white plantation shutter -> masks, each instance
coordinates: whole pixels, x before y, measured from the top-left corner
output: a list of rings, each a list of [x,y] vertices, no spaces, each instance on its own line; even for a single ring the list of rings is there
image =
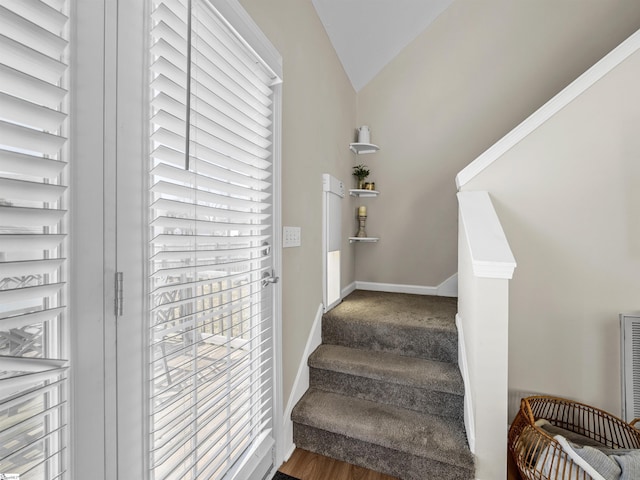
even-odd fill
[[[150,465],[153,479],[218,479],[230,474],[249,449],[270,434],[272,426],[272,306],[263,290],[263,278],[271,275],[271,155],[273,85],[279,81],[207,0],[154,0],[152,11],[150,226]]]
[[[18,473],[21,479],[65,479],[66,459],[67,381],[64,343],[66,339],[65,236],[65,186],[63,182],[65,163],[63,152],[66,141],[64,137],[67,63],[67,5],[65,0],[0,0],[0,473]]]

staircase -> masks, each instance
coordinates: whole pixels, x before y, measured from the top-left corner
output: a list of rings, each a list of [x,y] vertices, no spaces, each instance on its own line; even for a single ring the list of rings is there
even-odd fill
[[[475,478],[473,457],[468,447],[463,422],[463,383],[457,364],[457,334],[454,320],[458,300],[451,298],[362,291],[358,290],[349,295],[342,303],[324,315],[322,327],[323,344],[309,357],[310,375],[310,388],[293,410],[294,440],[297,447],[394,476],[404,480],[470,480]]]

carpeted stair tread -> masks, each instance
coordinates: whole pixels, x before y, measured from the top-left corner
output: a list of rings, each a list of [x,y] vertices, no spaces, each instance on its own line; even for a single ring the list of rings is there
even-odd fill
[[[434,416],[392,406],[318,390],[310,389],[292,411],[292,420],[297,423],[317,429],[352,438],[357,441],[364,442],[407,453],[417,457],[425,458],[464,469],[473,469],[473,457],[468,447],[466,437],[458,422],[442,417]]]
[[[457,312],[457,298],[449,297],[395,293],[385,293],[362,290],[355,290],[345,300],[325,314],[325,318],[331,318],[338,317],[344,320],[371,322],[371,321],[409,327],[426,327],[430,329],[448,331],[456,333],[454,317]]]
[[[375,292],[356,290],[345,298],[343,302],[328,312],[324,314],[322,324],[322,339],[324,343],[430,359],[444,362],[457,363],[457,332],[455,324],[456,299],[447,297]]]
[[[460,372],[457,365],[449,363],[388,353],[370,351],[351,348],[338,345],[320,345],[309,358],[309,366],[313,368],[338,372],[387,382],[459,395],[464,395],[464,386]]]

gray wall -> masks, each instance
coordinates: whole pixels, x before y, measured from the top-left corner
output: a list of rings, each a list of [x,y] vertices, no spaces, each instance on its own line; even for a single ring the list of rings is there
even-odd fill
[[[637,87],[640,74],[640,52],[637,52],[535,130],[464,186],[462,190],[485,190],[489,191],[518,264],[510,288],[509,357],[509,387],[511,391],[538,392],[578,399],[616,414],[620,414],[620,341],[618,313],[640,313],[640,134],[640,92]]]
[[[640,27],[640,2],[633,0],[612,1],[594,0],[577,1],[563,0],[516,1],[508,0],[456,0],[434,23],[383,69],[381,73],[357,94],[357,123],[371,126],[372,141],[381,147],[380,153],[366,158],[381,196],[368,202],[368,231],[381,236],[380,244],[358,245],[356,251],[356,279],[360,281],[437,286],[457,271],[457,207],[454,178],[459,171]]]

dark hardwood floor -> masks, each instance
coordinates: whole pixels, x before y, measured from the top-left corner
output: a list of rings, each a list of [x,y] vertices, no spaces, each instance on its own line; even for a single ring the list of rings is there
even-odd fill
[[[353,465],[326,457],[301,449],[296,449],[289,460],[282,465],[279,470],[282,472],[300,479],[301,480],[399,480],[394,477],[372,471]]]

